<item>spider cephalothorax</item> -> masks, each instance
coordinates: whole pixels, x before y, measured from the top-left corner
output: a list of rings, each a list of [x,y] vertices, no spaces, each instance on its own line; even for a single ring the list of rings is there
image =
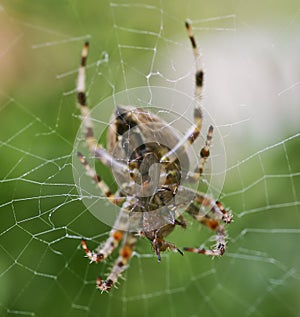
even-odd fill
[[[85,43],[82,53],[81,64],[79,71],[77,89],[78,103],[81,111],[86,140],[90,153],[104,164],[111,168],[119,188],[114,194],[96,172],[91,168],[83,155],[78,153],[79,158],[89,174],[110,202],[120,207],[120,211],[107,240],[94,252],[89,250],[85,241],[82,239],[82,246],[91,262],[99,262],[105,259],[121,244],[118,257],[105,281],[98,277],[97,286],[101,291],[108,291],[116,282],[125,269],[134,249],[138,237],[142,236],[150,240],[154,251],[160,262],[161,258],[160,253],[168,249],[184,254],[172,243],[165,241],[166,237],[172,232],[177,225],[186,228],[186,223],[182,215],[185,211],[194,219],[216,232],[215,238],[216,244],[213,249],[195,248],[185,247],[186,251],[214,256],[221,256],[226,250],[226,234],[224,225],[232,222],[232,214],[226,211],[220,202],[215,200],[203,193],[184,186],[185,182],[197,182],[201,177],[204,165],[208,157],[214,127],[209,127],[204,147],[200,150],[200,159],[193,173],[188,171],[189,159],[186,151],[199,135],[202,124],[202,110],[197,102],[194,111],[194,124],[184,136],[180,137],[174,129],[157,115],[146,110],[128,105],[121,105],[117,106],[110,122],[107,141],[107,150],[98,144],[94,136],[92,122],[86,102],[85,87],[85,67],[89,43]],[[196,85],[195,99],[200,99],[203,82],[203,71],[200,64],[197,46],[189,23],[185,22],[193,49],[196,65],[195,81]]]

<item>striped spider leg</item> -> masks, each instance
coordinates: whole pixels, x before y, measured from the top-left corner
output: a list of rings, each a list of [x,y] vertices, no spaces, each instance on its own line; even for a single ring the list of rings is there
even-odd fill
[[[133,253],[134,247],[137,239],[136,236],[128,232],[129,215],[133,208],[134,204],[130,199],[131,198],[117,197],[112,194],[106,184],[101,180],[100,176],[96,174],[95,170],[90,167],[84,156],[80,153],[78,153],[78,157],[85,168],[88,174],[94,181],[99,188],[104,193],[111,203],[118,205],[123,205],[112,229],[110,230],[108,239],[97,248],[96,251],[91,251],[88,247],[85,239],[81,240],[82,247],[90,261],[98,263],[106,259],[119,245],[123,240],[123,243],[120,248],[119,255],[112,268],[106,280],[102,280],[100,276],[97,279],[97,288],[102,291],[109,291],[113,285],[117,283],[118,279],[127,267],[127,264]]]
[[[86,240],[82,240],[82,246],[88,258],[93,262],[99,262],[105,260],[118,246],[121,242],[121,246],[119,252],[119,256],[114,263],[106,279],[102,280],[100,276],[97,279],[97,287],[101,292],[105,291],[109,291],[116,283],[128,266],[128,263],[133,254],[134,249],[137,239],[136,235],[130,232],[128,232],[129,214],[132,210],[133,206],[130,199],[126,200],[121,209],[118,217],[116,220],[114,225],[109,234],[109,238],[102,244],[98,248],[95,252],[89,250],[85,241]]]
[[[119,251],[119,255],[112,267],[106,279],[102,281],[101,277],[97,277],[97,288],[101,291],[108,291],[115,285],[122,274],[128,267],[128,263],[133,254],[134,249],[137,239],[136,235],[134,233],[128,232],[129,216],[130,213],[134,207],[130,199],[127,199],[123,205],[112,229],[109,234],[109,238],[98,248],[97,252],[97,256],[101,255],[101,260],[103,260],[109,256],[118,246],[122,240],[122,243]]]
[[[221,202],[213,200],[211,197],[206,194],[191,189],[183,186],[179,186],[178,193],[183,197],[189,198],[190,203],[185,211],[197,221],[204,225],[210,229],[216,232],[215,238],[216,242],[215,248],[211,249],[184,247],[183,250],[190,252],[203,254],[211,256],[219,256],[223,255],[226,249],[226,233],[225,229],[224,224],[229,224],[234,220],[230,211],[226,211],[224,207]]]
[[[87,103],[87,99],[85,89],[85,74],[87,55],[88,55],[89,43],[85,41],[82,51],[80,66],[78,73],[77,86],[77,102],[80,110],[85,131],[85,138],[91,155],[93,155],[104,164],[114,169],[114,170],[129,176],[134,180],[140,174],[136,169],[132,169],[128,166],[118,161],[100,145],[97,142],[94,135],[92,120],[90,116],[90,112]]]
[[[196,69],[195,74],[195,98],[196,102],[194,110],[194,118],[195,124],[189,130],[178,144],[162,157],[161,162],[165,164],[174,161],[176,157],[176,153],[182,146],[186,147],[194,143],[194,142],[198,137],[200,133],[202,125],[203,118],[202,111],[199,104],[202,98],[202,94],[204,79],[204,72],[201,64],[199,50],[189,21],[187,20],[185,24],[188,34],[192,46]],[[204,166],[210,153],[209,150],[212,138],[213,132],[213,126],[210,126],[208,130],[205,146],[201,149],[200,154],[201,158],[197,167],[196,167],[194,172],[189,172],[186,177],[186,181],[191,182],[197,182],[202,175]]]
[[[115,228],[123,227],[123,230],[113,228],[109,233],[109,237],[104,244],[100,245],[95,253],[89,249],[85,240],[81,241],[82,247],[90,261],[97,263],[106,259],[118,246],[123,239],[124,243],[120,249],[120,254],[107,280],[103,281],[98,276],[97,283],[97,288],[103,291],[108,291],[117,281],[122,272],[126,269],[126,265],[132,254],[136,238],[131,234],[125,233],[128,220],[124,214],[128,213],[128,204],[124,203],[115,224]],[[104,164],[125,175],[129,175],[128,180],[134,179],[138,172],[115,160],[102,146],[98,144],[94,136],[93,126],[88,107],[85,89],[85,70],[89,44],[87,41],[83,47],[77,83],[77,102],[79,106],[85,131],[85,137],[90,153]],[[120,205],[127,199],[114,195],[106,184],[102,179],[88,163],[85,157],[79,151],[77,154],[80,161],[86,169],[88,175],[91,177],[102,192],[109,200],[112,204]]]

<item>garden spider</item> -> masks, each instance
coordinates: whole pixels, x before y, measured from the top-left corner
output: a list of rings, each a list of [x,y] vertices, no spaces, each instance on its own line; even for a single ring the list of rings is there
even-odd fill
[[[208,157],[214,127],[209,127],[204,147],[200,150],[200,160],[194,172],[183,172],[180,157],[186,159],[185,153],[188,146],[192,144],[199,135],[202,124],[202,112],[198,102],[194,109],[194,124],[184,137],[180,138],[169,128],[167,123],[156,115],[145,110],[131,106],[117,106],[108,130],[107,150],[97,143],[94,133],[91,119],[86,101],[85,84],[85,68],[89,45],[87,41],[83,48],[77,83],[77,99],[81,113],[85,134],[85,140],[92,155],[119,175],[122,181],[119,189],[114,195],[107,185],[89,164],[82,154],[78,153],[79,158],[87,172],[110,202],[120,207],[120,212],[110,233],[108,239],[93,252],[88,248],[86,241],[82,238],[82,246],[87,256],[91,262],[99,262],[104,260],[120,245],[119,255],[112,267],[106,280],[97,279],[97,288],[102,291],[109,291],[125,270],[130,259],[139,236],[146,237],[150,242],[159,262],[161,258],[160,252],[169,249],[184,254],[174,244],[164,240],[174,229],[177,225],[186,228],[186,223],[182,215],[178,210],[183,209],[197,221],[203,224],[215,232],[216,245],[211,249],[184,247],[185,251],[220,257],[226,250],[226,234],[224,224],[229,224],[232,220],[232,214],[226,211],[220,202],[214,200],[204,193],[183,186],[182,182],[197,182],[201,177],[205,163]],[[185,23],[192,46],[196,67],[195,79],[196,85],[195,98],[200,100],[202,90],[204,73],[200,64],[198,48],[189,21]],[[149,142],[148,137],[154,130],[158,131],[163,130],[164,136],[169,137],[168,146],[161,142]],[[124,154],[124,158],[117,157],[112,154],[116,148]],[[139,224],[139,229],[131,230],[132,218]],[[156,166],[156,174],[150,171],[152,166]]]

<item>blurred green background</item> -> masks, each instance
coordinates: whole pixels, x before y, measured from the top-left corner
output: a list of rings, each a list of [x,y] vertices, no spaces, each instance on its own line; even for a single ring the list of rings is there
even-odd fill
[[[90,1],[0,1],[0,155],[1,159],[0,200],[0,316],[61,316],[299,316],[300,267],[299,240],[300,230],[299,197],[300,186],[299,131],[300,63],[298,57],[300,45],[300,5],[299,1],[201,1]],[[111,260],[100,264],[89,264],[80,245],[80,237],[90,238],[89,246],[95,247],[106,238],[110,228],[96,219],[85,209],[73,180],[72,150],[81,121],[75,103],[76,74],[83,42],[88,38],[91,46],[88,62],[87,91],[91,107],[122,90],[142,86],[155,85],[177,89],[192,96],[194,67],[191,49],[183,23],[188,16],[191,20],[203,57],[206,79],[203,104],[212,117],[225,145],[226,178],[220,199],[233,210],[235,222],[228,227],[229,235],[228,249],[224,257],[213,259],[191,254],[166,253],[159,265],[147,241],[139,241],[136,254],[118,287],[108,294],[101,294],[94,288],[97,275],[104,276],[111,266]],[[167,238],[179,246],[211,246],[210,233],[188,218],[188,229],[184,232],[179,228]],[[109,170],[101,171],[108,183],[115,189]],[[212,150],[212,160],[217,157],[216,148]]]

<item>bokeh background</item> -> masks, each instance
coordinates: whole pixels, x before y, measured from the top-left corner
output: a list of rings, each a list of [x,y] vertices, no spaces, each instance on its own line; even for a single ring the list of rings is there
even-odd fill
[[[0,316],[9,316],[283,316],[299,316],[300,266],[299,242],[300,232],[299,197],[300,186],[299,133],[300,62],[299,57],[300,1],[179,1],[57,1],[11,1],[0,1],[0,158]],[[190,17],[201,50],[206,77],[203,105],[212,118],[225,146],[224,160],[226,167],[219,177],[226,176],[220,199],[233,210],[235,222],[229,226],[228,250],[223,257],[213,259],[191,254],[166,253],[159,265],[147,241],[140,240],[124,280],[109,294],[101,294],[95,288],[95,279],[109,270],[113,257],[105,263],[89,265],[80,246],[80,237],[87,237],[90,247],[95,247],[106,238],[110,228],[98,220],[86,209],[73,179],[74,165],[72,159],[74,144],[81,123],[75,103],[75,82],[82,44],[87,38],[91,43],[88,65],[87,87],[90,107],[96,106],[104,99],[135,87],[157,85],[193,95],[193,57],[183,22]],[[212,245],[209,232],[187,218],[189,227],[185,232],[178,228],[168,239],[180,246]],[[108,184],[116,188],[109,170],[97,165]],[[211,163],[218,156],[217,145],[212,150]],[[207,179],[211,169],[208,164]]]

